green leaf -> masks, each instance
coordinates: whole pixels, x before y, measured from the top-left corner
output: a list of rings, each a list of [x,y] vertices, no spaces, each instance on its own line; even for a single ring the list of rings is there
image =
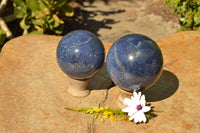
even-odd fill
[[[179,19],[180,21],[184,23],[185,22],[185,18],[183,17]]]
[[[26,13],[27,13],[27,9],[24,1],[22,0],[14,0],[14,14],[16,18],[23,18]]]
[[[45,8],[41,11],[39,11],[35,12],[35,16],[38,20],[38,18],[43,18],[47,15],[50,15],[50,12],[48,8]]]
[[[194,16],[194,21],[196,24],[196,25],[200,24],[200,11],[199,11],[195,13]]]
[[[187,19],[186,21],[187,25],[186,23],[185,27],[190,28],[192,28],[193,20],[191,19]]]
[[[50,9],[51,7],[51,3],[50,5],[49,0],[41,0],[41,4],[42,2],[45,6],[46,7]]]
[[[52,31],[53,31],[58,27],[59,27],[60,24],[58,22],[54,21],[51,22],[51,21],[48,21],[52,23],[49,23],[49,26]]]
[[[186,1],[182,3],[184,4],[181,6],[181,8],[183,12],[187,11],[187,2]]]
[[[65,16],[70,17],[72,17],[74,15],[74,11],[73,8],[72,8],[69,6],[66,5],[62,7],[62,11],[64,12]]]
[[[13,0],[14,4],[17,6],[21,5],[23,2],[25,5],[25,0]]]
[[[57,1],[52,0],[51,1],[55,8],[57,8],[63,6],[66,2],[68,0],[55,0]]]
[[[151,119],[151,117],[150,113],[146,114],[145,115],[147,120]]]
[[[35,19],[31,21],[33,22],[32,23],[35,25],[44,26],[42,25],[46,22],[45,21],[44,19]]]
[[[55,20],[50,16],[46,16],[46,21],[50,24],[54,22]]]
[[[30,35],[40,35],[44,34],[42,30],[35,30],[29,33],[27,34]]]
[[[48,5],[42,0],[39,1],[41,2],[37,2],[40,4],[36,6],[40,6],[38,8],[40,9],[35,11],[36,13],[35,12],[36,16],[35,14],[36,18],[42,18],[46,15],[49,15],[50,14],[50,10]],[[49,0],[47,0],[47,1],[48,1]]]
[[[53,14],[52,16],[56,22],[61,23],[59,24],[63,24],[65,22],[63,20],[59,18],[56,14]]]
[[[42,1],[43,0],[40,0],[39,5],[41,10],[45,10],[43,9],[48,8]]]
[[[63,25],[59,25],[59,27],[54,29],[54,32],[59,35],[62,34],[64,26],[63,28]]]
[[[200,17],[194,17],[194,21],[196,24],[196,25],[200,24]]]
[[[61,30],[57,30],[56,28],[55,33],[58,35],[62,34],[63,31]]]
[[[60,24],[58,22],[54,21],[54,23],[52,25],[53,28],[55,28],[59,27]]]
[[[24,16],[22,20],[20,22],[20,27],[23,29],[29,29],[30,28],[30,24],[28,19],[27,16]]]
[[[1,29],[0,30],[0,46],[1,46],[5,43],[6,39],[6,32]]]
[[[35,12],[38,11],[40,11],[41,10],[39,1],[37,0],[26,0],[27,7],[31,10]]]

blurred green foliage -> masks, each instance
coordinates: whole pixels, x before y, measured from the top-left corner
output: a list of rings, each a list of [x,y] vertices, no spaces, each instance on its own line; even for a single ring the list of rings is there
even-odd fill
[[[0,50],[6,40],[6,32],[4,31],[0,28]]]
[[[172,12],[176,12],[180,18],[179,17],[180,26],[181,26],[178,30],[178,31],[193,30],[200,30],[200,0],[164,0],[165,5],[169,7],[173,7],[174,9],[173,8]]]
[[[65,17],[69,17],[73,16],[74,12],[73,8],[68,5],[74,0],[13,0],[14,4],[14,14],[16,18],[21,19],[20,23],[20,27],[28,32],[28,34],[44,34],[50,32],[57,35],[62,34],[63,30],[64,23],[63,18]]]

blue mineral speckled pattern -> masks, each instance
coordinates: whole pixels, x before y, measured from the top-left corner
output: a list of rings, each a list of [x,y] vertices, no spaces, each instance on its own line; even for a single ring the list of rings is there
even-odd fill
[[[104,47],[102,43],[95,35],[88,31],[81,30],[77,30],[72,32],[71,32],[64,36],[59,43],[57,49],[57,61],[60,67],[66,74],[72,78],[77,79],[87,79],[94,75],[102,66],[104,62],[105,55],[104,51]]]
[[[127,91],[140,90],[147,88],[150,86],[157,80],[161,73],[163,64],[163,59],[161,51],[157,44],[151,39],[145,36],[138,34],[131,34],[123,37],[118,40],[113,44],[108,53],[106,62],[107,70],[110,76],[114,83],[118,85],[121,88]]]

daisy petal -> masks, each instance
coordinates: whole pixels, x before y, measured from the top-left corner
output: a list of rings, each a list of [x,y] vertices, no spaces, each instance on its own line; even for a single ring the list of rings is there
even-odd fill
[[[138,120],[138,122],[142,122],[143,121],[143,117],[144,113],[141,111],[140,110],[137,114],[137,117],[136,117]]]
[[[144,113],[142,113],[141,116],[140,120],[141,118],[141,122],[144,121],[142,122],[146,122],[146,117]]]
[[[140,100],[141,94],[141,93],[140,91],[137,95],[137,92],[134,91],[134,100]]]
[[[142,95],[140,99],[141,105],[145,106],[146,100],[145,99],[145,95]]]
[[[121,110],[124,112],[129,112],[130,111],[130,107],[128,107]]]
[[[141,96],[141,92],[139,92],[138,95],[139,99]]]
[[[131,106],[132,104],[132,100],[127,98],[126,97],[123,101],[123,104],[126,105]]]
[[[137,117],[134,119],[135,124],[136,123],[140,122],[139,121]]]
[[[131,100],[134,100],[134,98],[135,97],[131,96]]]
[[[132,115],[129,119],[129,120],[133,120],[134,119],[134,115]]]
[[[147,112],[151,110],[151,107],[147,106],[143,107],[142,110],[143,112]]]
[[[137,116],[137,111],[136,113],[132,115],[129,119],[130,120],[135,119]]]
[[[129,109],[128,115],[130,116],[134,115],[137,111],[137,109],[133,108],[130,110]]]

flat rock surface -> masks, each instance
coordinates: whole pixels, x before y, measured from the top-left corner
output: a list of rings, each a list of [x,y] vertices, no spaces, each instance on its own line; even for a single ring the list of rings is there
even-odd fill
[[[82,12],[78,11],[77,16],[79,21],[74,24],[70,24],[73,26],[66,26],[66,29],[85,29],[90,31],[98,35],[100,39],[104,42],[113,43],[122,36],[133,33],[139,33],[148,36],[154,40],[158,40],[168,36],[171,34],[176,32],[178,27],[179,27],[178,18],[175,14],[171,14],[169,8],[165,7],[162,0],[109,0],[107,5],[101,0],[97,0],[92,4],[87,3],[89,2],[84,2],[84,11]]]
[[[157,41],[163,53],[164,59],[164,70],[160,78],[156,84],[150,88],[144,91],[147,101],[151,103],[155,110],[160,110],[165,112],[159,113],[147,123],[139,124],[135,124],[130,121],[113,121],[107,118],[103,124],[100,120],[100,118],[94,119],[92,115],[89,115],[78,112],[69,111],[64,109],[66,107],[74,108],[100,106],[107,106],[120,107],[118,99],[119,96],[118,87],[111,87],[112,83],[107,74],[105,67],[96,75],[90,81],[88,86],[91,90],[91,94],[83,98],[77,98],[72,96],[67,93],[69,79],[61,70],[58,66],[56,60],[56,47],[61,38],[57,36],[24,36],[16,38],[6,43],[0,55],[0,132],[50,132],[54,133],[57,132],[86,133],[90,132],[105,133],[117,132],[115,133],[136,132],[191,132],[196,133],[200,132],[200,96],[199,98],[200,90],[199,80],[200,78],[200,44],[200,32],[180,32]],[[112,44],[105,43],[106,53]]]

